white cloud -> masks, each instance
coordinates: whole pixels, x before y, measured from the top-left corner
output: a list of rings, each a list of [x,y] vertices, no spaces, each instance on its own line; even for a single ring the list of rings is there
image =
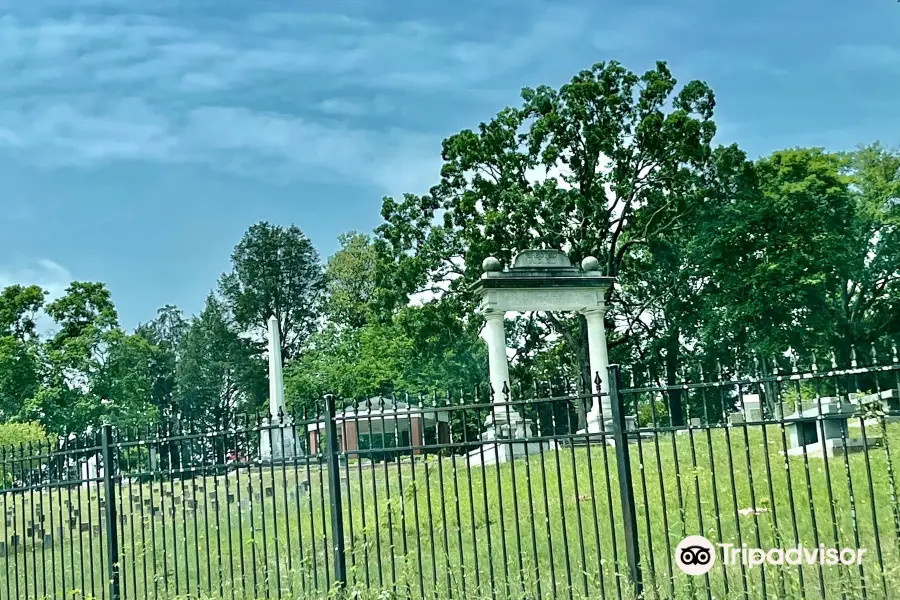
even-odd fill
[[[544,56],[546,49],[588,30],[583,12],[564,7],[544,7],[534,13],[521,31],[496,31],[487,39],[474,39],[473,29],[423,21],[379,21],[339,14],[259,13],[237,20],[187,20],[120,12],[116,14],[87,13],[67,19],[26,20],[10,15],[0,18],[0,70],[18,70],[18,77],[0,84],[3,89],[28,87],[67,80],[82,88],[104,84],[150,84],[159,91],[177,89],[184,92],[237,89],[269,77],[304,76],[329,77],[328,83],[352,84],[372,89],[449,91],[490,82],[500,74],[526,65]]]
[[[47,292],[50,299],[61,297],[73,278],[68,269],[53,260],[47,259],[40,259],[25,265],[0,267],[0,289],[16,284],[23,285],[37,285],[43,288]]]
[[[382,116],[400,112],[390,98],[385,95],[377,95],[366,99],[353,99],[338,97],[327,98],[317,103],[314,107],[323,114],[333,117],[351,117]]]
[[[87,166],[117,160],[196,163],[266,179],[330,178],[374,184],[386,193],[423,192],[438,179],[441,138],[452,131],[424,131],[364,123],[368,117],[401,116],[405,97],[416,93],[448,103],[459,93],[470,99],[494,92],[504,75],[530,70],[548,60],[548,49],[563,48],[573,39],[591,34],[590,9],[536,3],[522,8],[519,26],[493,29],[488,35],[470,24],[416,20],[375,21],[361,15],[290,12],[254,12],[245,5],[225,3],[233,11],[210,19],[210,12],[168,1],[142,7],[117,0],[97,0],[76,4],[74,17],[60,17],[67,3],[54,4],[53,18],[22,5],[12,6],[0,20],[0,153],[37,164]],[[362,3],[341,3],[343,11]],[[153,8],[155,15],[133,13]]]
[[[142,101],[134,98],[125,98],[112,103],[75,103],[53,102],[0,108],[0,131],[5,131],[8,144],[15,150],[51,151],[43,159],[52,162],[68,164],[81,164],[111,159],[164,158],[178,142],[169,134],[167,122]]]
[[[437,175],[439,164],[439,146],[430,137],[399,130],[368,130],[348,127],[337,121],[315,121],[287,115],[258,113],[239,108],[223,107],[205,107],[191,111],[180,137],[188,148],[221,151],[236,158],[255,155],[265,159],[273,159],[283,166],[299,168],[312,172],[326,170],[346,179],[356,179],[373,183],[387,192],[422,188]]]
[[[382,24],[336,15],[255,15],[239,31],[225,26],[214,28],[149,15],[81,15],[65,20],[34,20],[7,16],[0,18],[0,152],[44,166],[88,166],[114,160],[202,163],[217,168],[269,179],[333,178],[377,185],[383,193],[424,192],[438,175],[440,136],[399,129],[352,127],[342,119],[388,113],[392,101],[380,93],[353,102],[336,95],[306,106],[300,96],[289,114],[260,111],[248,101],[265,81],[274,91],[303,77],[306,83],[328,90],[338,76],[361,85],[390,86],[388,81],[409,78],[405,86],[429,85],[426,76],[435,66],[443,68],[444,77],[462,73],[469,59],[463,56],[451,70],[435,48],[422,58],[414,48],[434,46],[434,36],[451,39],[437,28],[410,23]],[[298,112],[304,108],[318,109],[318,115]]]
[[[259,112],[240,107],[204,106],[190,109],[181,117],[167,116],[140,99],[126,98],[109,102],[48,103],[38,106],[0,109],[0,142],[15,151],[20,158],[25,155],[44,165],[86,166],[111,160],[136,160],[203,164],[215,168],[271,179],[334,178],[377,185],[384,193],[396,194],[405,191],[425,191],[438,175],[440,142],[432,137],[396,129],[383,130],[351,128],[336,120],[316,120],[285,114]]]

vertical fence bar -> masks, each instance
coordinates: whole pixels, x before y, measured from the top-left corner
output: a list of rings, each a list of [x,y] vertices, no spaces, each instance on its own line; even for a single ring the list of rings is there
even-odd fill
[[[331,509],[332,532],[335,583],[339,589],[345,586],[347,579],[345,550],[344,544],[341,479],[339,460],[340,445],[338,440],[335,410],[335,400],[333,395],[325,395],[325,416],[328,478]]]
[[[615,451],[617,460],[620,497],[622,507],[623,529],[625,539],[626,553],[630,574],[636,597],[642,597],[643,587],[639,557],[638,532],[635,504],[635,498],[631,470],[626,427],[626,420],[621,399],[619,395],[620,373],[620,365],[609,365],[608,370],[610,403],[613,423],[613,435],[615,442]]]
[[[109,588],[109,600],[120,600],[118,528],[118,520],[115,497],[116,491],[115,486],[116,464],[112,442],[112,427],[107,424],[102,427],[101,438],[103,464],[104,472],[103,476],[105,500],[105,512],[107,543],[107,553]]]

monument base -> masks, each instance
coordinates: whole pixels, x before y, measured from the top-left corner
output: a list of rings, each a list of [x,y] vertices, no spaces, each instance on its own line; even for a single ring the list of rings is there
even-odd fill
[[[549,442],[528,441],[535,431],[533,421],[524,418],[511,408],[508,412],[499,409],[496,415],[492,413],[487,418],[485,422],[487,428],[482,437],[484,444],[467,455],[468,466],[485,466],[493,464],[502,464],[518,457],[541,452],[551,447]]]
[[[824,445],[820,442],[815,442],[804,446],[792,447],[787,450],[787,455],[794,457],[806,455],[815,458],[826,458],[840,457],[846,454],[866,451],[868,448],[877,447],[881,444],[881,439],[869,437],[865,442],[861,439],[848,439],[845,441],[841,439],[826,439]]]
[[[613,420],[607,419],[601,424],[598,416],[589,413],[587,416],[586,427],[576,432],[579,435],[605,433],[610,436],[613,431]],[[625,417],[626,425],[626,431],[637,431],[637,418],[630,415]]]
[[[261,461],[272,461],[290,459],[304,456],[303,449],[300,438],[291,421],[287,417],[282,424],[269,425],[268,421],[264,421],[263,427],[260,431],[260,444],[259,452]]]

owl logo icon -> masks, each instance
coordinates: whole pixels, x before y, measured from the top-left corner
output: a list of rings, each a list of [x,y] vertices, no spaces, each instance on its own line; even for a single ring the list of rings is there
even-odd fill
[[[702,536],[688,536],[681,541],[676,548],[675,553],[676,564],[681,570],[687,574],[695,576],[703,575],[709,572],[716,562],[716,554],[714,545],[707,539]]]

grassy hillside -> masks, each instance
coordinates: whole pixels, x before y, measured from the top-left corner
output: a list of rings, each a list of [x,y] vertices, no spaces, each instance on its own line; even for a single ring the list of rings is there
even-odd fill
[[[900,426],[889,426],[887,444],[846,458],[785,457],[782,428],[771,426],[764,432],[757,427],[699,430],[690,435],[663,434],[630,446],[643,574],[649,598],[768,597],[863,598],[887,598],[887,590],[900,589],[900,518],[888,457],[900,454]],[[613,598],[630,595],[614,449],[595,446],[545,451],[498,467],[467,467],[462,457],[418,457],[388,464],[351,460],[342,466],[344,527],[351,586],[365,597],[496,598]],[[234,598],[321,597],[333,584],[331,512],[325,467],[302,465],[240,469],[223,476],[117,486],[122,586],[126,598]],[[93,486],[0,495],[0,508],[7,516],[0,533],[7,545],[0,557],[0,596],[11,598],[104,596],[106,542],[101,490]],[[714,541],[763,547],[864,547],[868,551],[861,567],[814,566],[753,569],[718,564],[707,577],[691,578],[674,567],[674,548],[685,535],[702,533]],[[26,536],[29,524],[41,522],[47,538]]]

